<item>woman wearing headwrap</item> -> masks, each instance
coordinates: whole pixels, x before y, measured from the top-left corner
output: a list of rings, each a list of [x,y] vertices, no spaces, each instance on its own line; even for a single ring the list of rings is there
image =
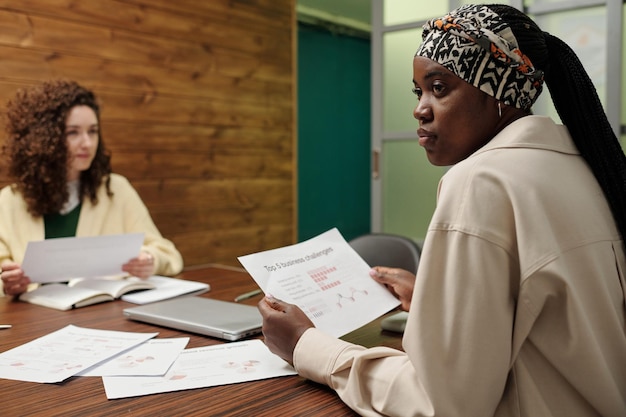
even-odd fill
[[[293,364],[300,375],[332,387],[347,405],[362,415],[417,416],[606,416],[626,416],[626,257],[623,237],[626,233],[626,159],[602,109],[593,85],[573,51],[561,40],[540,30],[525,14],[505,5],[466,5],[425,25],[422,43],[413,61],[419,141],[434,165],[453,165],[440,181],[437,206],[426,237],[417,275],[382,267],[373,268],[372,277],[389,287],[409,309],[402,351],[381,347],[367,349],[329,336],[314,327],[299,307],[266,296],[258,305],[264,319],[265,342],[271,350]],[[546,81],[564,126],[530,112]]]

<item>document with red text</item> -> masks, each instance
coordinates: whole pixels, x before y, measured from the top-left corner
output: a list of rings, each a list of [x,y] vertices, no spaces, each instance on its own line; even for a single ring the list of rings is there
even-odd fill
[[[189,342],[190,337],[183,337],[179,338],[167,338],[151,339],[119,354],[105,361],[99,363],[83,371],[79,372],[76,376],[161,376],[165,374],[181,353]]]
[[[296,374],[295,370],[286,362],[269,350],[261,340],[256,339],[188,349],[182,351],[165,375],[161,376],[106,376],[102,378],[107,398],[111,399],[133,397],[158,393],[177,391],[260,380]]]
[[[384,286],[378,283],[369,276],[370,267],[346,241],[336,228],[297,244],[244,256],[237,258],[265,293],[289,303],[298,305],[318,328],[333,336],[340,337],[366,324],[397,307],[401,303]]]
[[[83,328],[72,325],[63,328],[0,354],[0,378],[43,383],[53,383],[60,382],[94,365],[155,337],[159,333],[137,333]]]

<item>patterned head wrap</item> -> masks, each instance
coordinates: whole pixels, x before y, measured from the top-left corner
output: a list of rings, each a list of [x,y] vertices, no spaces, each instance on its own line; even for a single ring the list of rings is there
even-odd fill
[[[543,71],[534,68],[529,58],[520,51],[516,40],[510,28],[499,16],[486,6],[480,5],[465,5],[451,12],[446,16],[428,21],[423,28],[423,41],[416,54],[439,63],[462,79],[489,95],[506,104],[525,110],[529,109],[542,91]]]

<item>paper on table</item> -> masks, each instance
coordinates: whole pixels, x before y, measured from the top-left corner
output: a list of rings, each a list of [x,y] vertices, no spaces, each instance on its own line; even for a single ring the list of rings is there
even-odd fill
[[[400,302],[382,285],[373,280],[369,275],[370,267],[345,240],[336,227],[318,236],[297,244],[244,256],[237,258],[265,293],[287,302],[298,305],[318,328],[336,337],[342,336],[368,323],[398,306]]]
[[[33,282],[60,282],[75,278],[91,278],[122,274],[124,273],[121,269],[122,265],[131,259],[139,255],[144,238],[144,233],[127,234],[47,239],[40,241],[32,241],[28,243],[22,266],[25,273]]]
[[[121,398],[207,387],[245,382],[296,374],[295,370],[279,357],[271,353],[261,340],[255,339],[250,341],[236,342],[183,350],[166,375],[158,377],[144,377],[138,376],[120,377],[102,377],[106,393],[108,399]]]
[[[175,338],[151,339],[129,350],[123,352],[84,371],[78,373],[76,376],[161,376],[165,374],[185,347],[189,341],[189,337]]]
[[[61,382],[77,373],[149,339],[155,336],[159,333],[137,333],[91,329],[69,325],[61,329],[0,354],[0,378],[34,382],[47,383]]]
[[[182,295],[198,295],[210,290],[210,285],[206,283],[167,277],[157,276],[151,276],[147,281],[153,284],[156,288],[139,292],[134,292],[122,295],[121,300],[136,304],[145,304],[167,299]]]

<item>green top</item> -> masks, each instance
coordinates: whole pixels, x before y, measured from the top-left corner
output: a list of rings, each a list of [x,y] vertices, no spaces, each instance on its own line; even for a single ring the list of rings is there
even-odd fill
[[[44,215],[45,239],[65,237],[74,237],[76,233],[78,221],[82,205],[80,204],[73,209],[71,211],[64,215],[57,213]]]

